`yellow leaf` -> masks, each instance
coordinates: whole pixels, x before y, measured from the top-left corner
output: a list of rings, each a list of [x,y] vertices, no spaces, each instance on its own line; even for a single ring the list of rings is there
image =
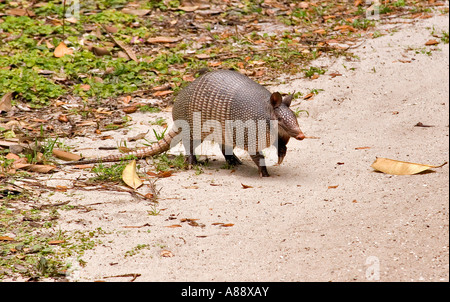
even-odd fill
[[[432,168],[438,168],[444,166],[447,162],[441,165],[437,166],[420,164],[407,162],[384,158],[377,158],[371,166],[373,168],[378,171],[389,174],[396,175],[410,175],[419,173],[423,172]]]
[[[123,171],[122,176],[123,181],[129,186],[135,189],[142,185],[142,181],[138,176],[136,172],[136,161],[132,160],[125,168]]]

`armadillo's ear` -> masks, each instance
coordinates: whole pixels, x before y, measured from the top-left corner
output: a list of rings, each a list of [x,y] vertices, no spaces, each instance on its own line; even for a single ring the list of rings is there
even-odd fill
[[[270,102],[274,109],[280,106],[283,100],[281,94],[278,92],[273,92],[270,98]]]
[[[294,97],[295,91],[294,93],[287,95],[283,98],[283,103],[288,107],[289,107]]]

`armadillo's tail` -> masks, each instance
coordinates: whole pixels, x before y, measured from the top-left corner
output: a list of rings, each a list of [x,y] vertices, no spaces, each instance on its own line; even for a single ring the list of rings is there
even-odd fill
[[[182,131],[174,127],[158,141],[147,147],[135,150],[131,152],[119,154],[115,154],[104,157],[93,158],[89,159],[83,159],[76,161],[72,161],[60,164],[61,165],[75,165],[96,163],[103,162],[113,162],[122,160],[134,157],[138,158],[138,159],[163,153],[170,149],[173,138],[178,135]]]

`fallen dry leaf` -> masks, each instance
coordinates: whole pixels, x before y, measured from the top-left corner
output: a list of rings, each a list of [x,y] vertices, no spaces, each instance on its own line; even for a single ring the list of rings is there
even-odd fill
[[[65,192],[69,189],[65,186],[58,185],[55,187],[56,191],[63,192]]]
[[[131,47],[128,46],[121,41],[116,39],[111,35],[112,40],[122,49],[125,51],[129,58],[136,62],[138,62],[138,60],[135,53],[134,52]]]
[[[110,51],[108,49],[101,47],[94,47],[96,46],[92,47],[91,51],[97,56],[103,56],[110,55]]]
[[[254,187],[247,185],[241,183],[243,189],[252,188]]]
[[[35,16],[34,12],[30,10],[21,8],[12,8],[14,9],[7,10],[6,13],[7,15],[18,16],[27,16],[31,17]]]
[[[143,16],[149,13],[152,10],[146,9],[139,9],[123,8],[122,11],[123,13],[128,14],[134,15],[137,16]]]
[[[342,76],[342,74],[338,73],[330,73],[332,74],[328,74],[333,78],[337,76]]]
[[[441,165],[437,166],[420,164],[401,161],[391,159],[383,158],[377,158],[371,166],[375,170],[388,174],[397,175],[411,175],[423,172],[432,168],[438,168],[444,166],[447,162]]]
[[[339,25],[341,26],[337,26],[332,29],[334,30],[338,30],[342,32],[345,31],[349,31],[353,32],[358,31],[355,28],[349,25]]]
[[[197,10],[200,7],[198,6],[179,6],[178,9],[188,12],[192,12]]]
[[[157,43],[174,43],[179,41],[183,38],[170,37],[160,36],[159,37],[155,37],[147,39],[147,42],[152,44]]]
[[[8,236],[0,236],[0,241],[14,241],[14,239]]]
[[[231,227],[235,225],[232,223],[226,223],[228,224],[223,224],[219,226],[221,227]]]
[[[167,91],[155,91],[157,92],[153,93],[153,96],[164,96],[166,95],[171,94],[175,91],[169,90],[165,90]]]
[[[428,41],[424,44],[427,46],[430,46],[439,44],[439,42],[433,39]]]
[[[320,34],[326,34],[326,30],[324,29],[319,29],[314,31],[313,32],[313,33]]]
[[[16,160],[20,160],[20,157],[16,154],[12,153],[8,153],[5,157],[7,158],[5,159],[14,159],[16,162]],[[25,157],[24,159],[26,160]]]
[[[0,101],[0,111],[2,111],[7,112],[11,110],[12,106],[11,101],[12,101],[13,93],[11,92],[7,92],[9,93],[4,94]]]
[[[421,123],[423,122],[419,122],[413,126],[418,127],[435,127],[432,125],[428,125]]]
[[[143,182],[142,181],[139,177],[136,172],[136,161],[132,160],[125,168],[123,171],[122,175],[122,179],[126,184],[134,189],[136,189],[141,186]]]
[[[58,116],[58,121],[66,123],[67,122],[69,122],[69,120],[67,116],[63,114],[62,114]]]
[[[170,251],[166,250],[162,250],[160,253],[161,256],[164,257],[174,257],[174,254]]]
[[[31,164],[26,163],[22,162],[15,161],[12,165],[12,168],[15,169],[24,169],[30,166]]]
[[[123,108],[122,111],[127,114],[130,114],[136,112],[138,108],[136,107],[138,106],[133,105],[132,106],[128,106]]]
[[[72,54],[73,52],[73,50],[72,49],[67,47],[64,42],[62,42],[55,48],[54,52],[54,56],[58,58],[65,56],[67,54]]]
[[[202,54],[196,54],[195,57],[199,59],[206,59],[210,58],[210,55],[205,53],[200,53]]]
[[[81,164],[79,165],[75,165],[72,167],[79,169],[88,169],[88,168],[90,169],[94,166],[91,164]]]
[[[144,195],[144,196],[146,199],[153,200],[155,196],[154,195],[154,194],[150,192]]]
[[[340,185],[332,185],[327,187],[329,188],[327,189],[334,189],[338,187]]]
[[[118,28],[114,26],[111,26],[105,25],[104,28],[108,33],[116,33],[118,32]]]
[[[305,100],[312,99],[314,95],[313,93],[308,93],[310,94],[305,95],[303,99]]]
[[[60,244],[66,242],[63,240],[52,240],[47,243],[50,245],[55,245]]]
[[[175,228],[182,227],[182,226],[178,224],[173,224],[175,225],[165,226],[168,228]]]
[[[27,169],[25,170],[29,170],[33,172],[43,173],[47,173],[50,172],[56,168],[55,166],[49,165],[40,165],[30,164],[32,165],[28,165],[25,167],[23,167]]]
[[[157,176],[161,178],[164,178],[172,176],[173,172],[169,170],[170,171],[163,171],[159,173],[158,174]]]
[[[57,149],[53,149],[52,152],[53,156],[54,156],[60,159],[68,161],[76,161],[81,159],[81,156],[65,151]]]

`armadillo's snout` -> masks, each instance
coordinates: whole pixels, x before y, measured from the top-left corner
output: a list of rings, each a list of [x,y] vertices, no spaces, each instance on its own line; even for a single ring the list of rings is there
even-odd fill
[[[306,137],[305,136],[301,131],[296,137],[295,135],[295,139],[300,140],[302,140]]]

